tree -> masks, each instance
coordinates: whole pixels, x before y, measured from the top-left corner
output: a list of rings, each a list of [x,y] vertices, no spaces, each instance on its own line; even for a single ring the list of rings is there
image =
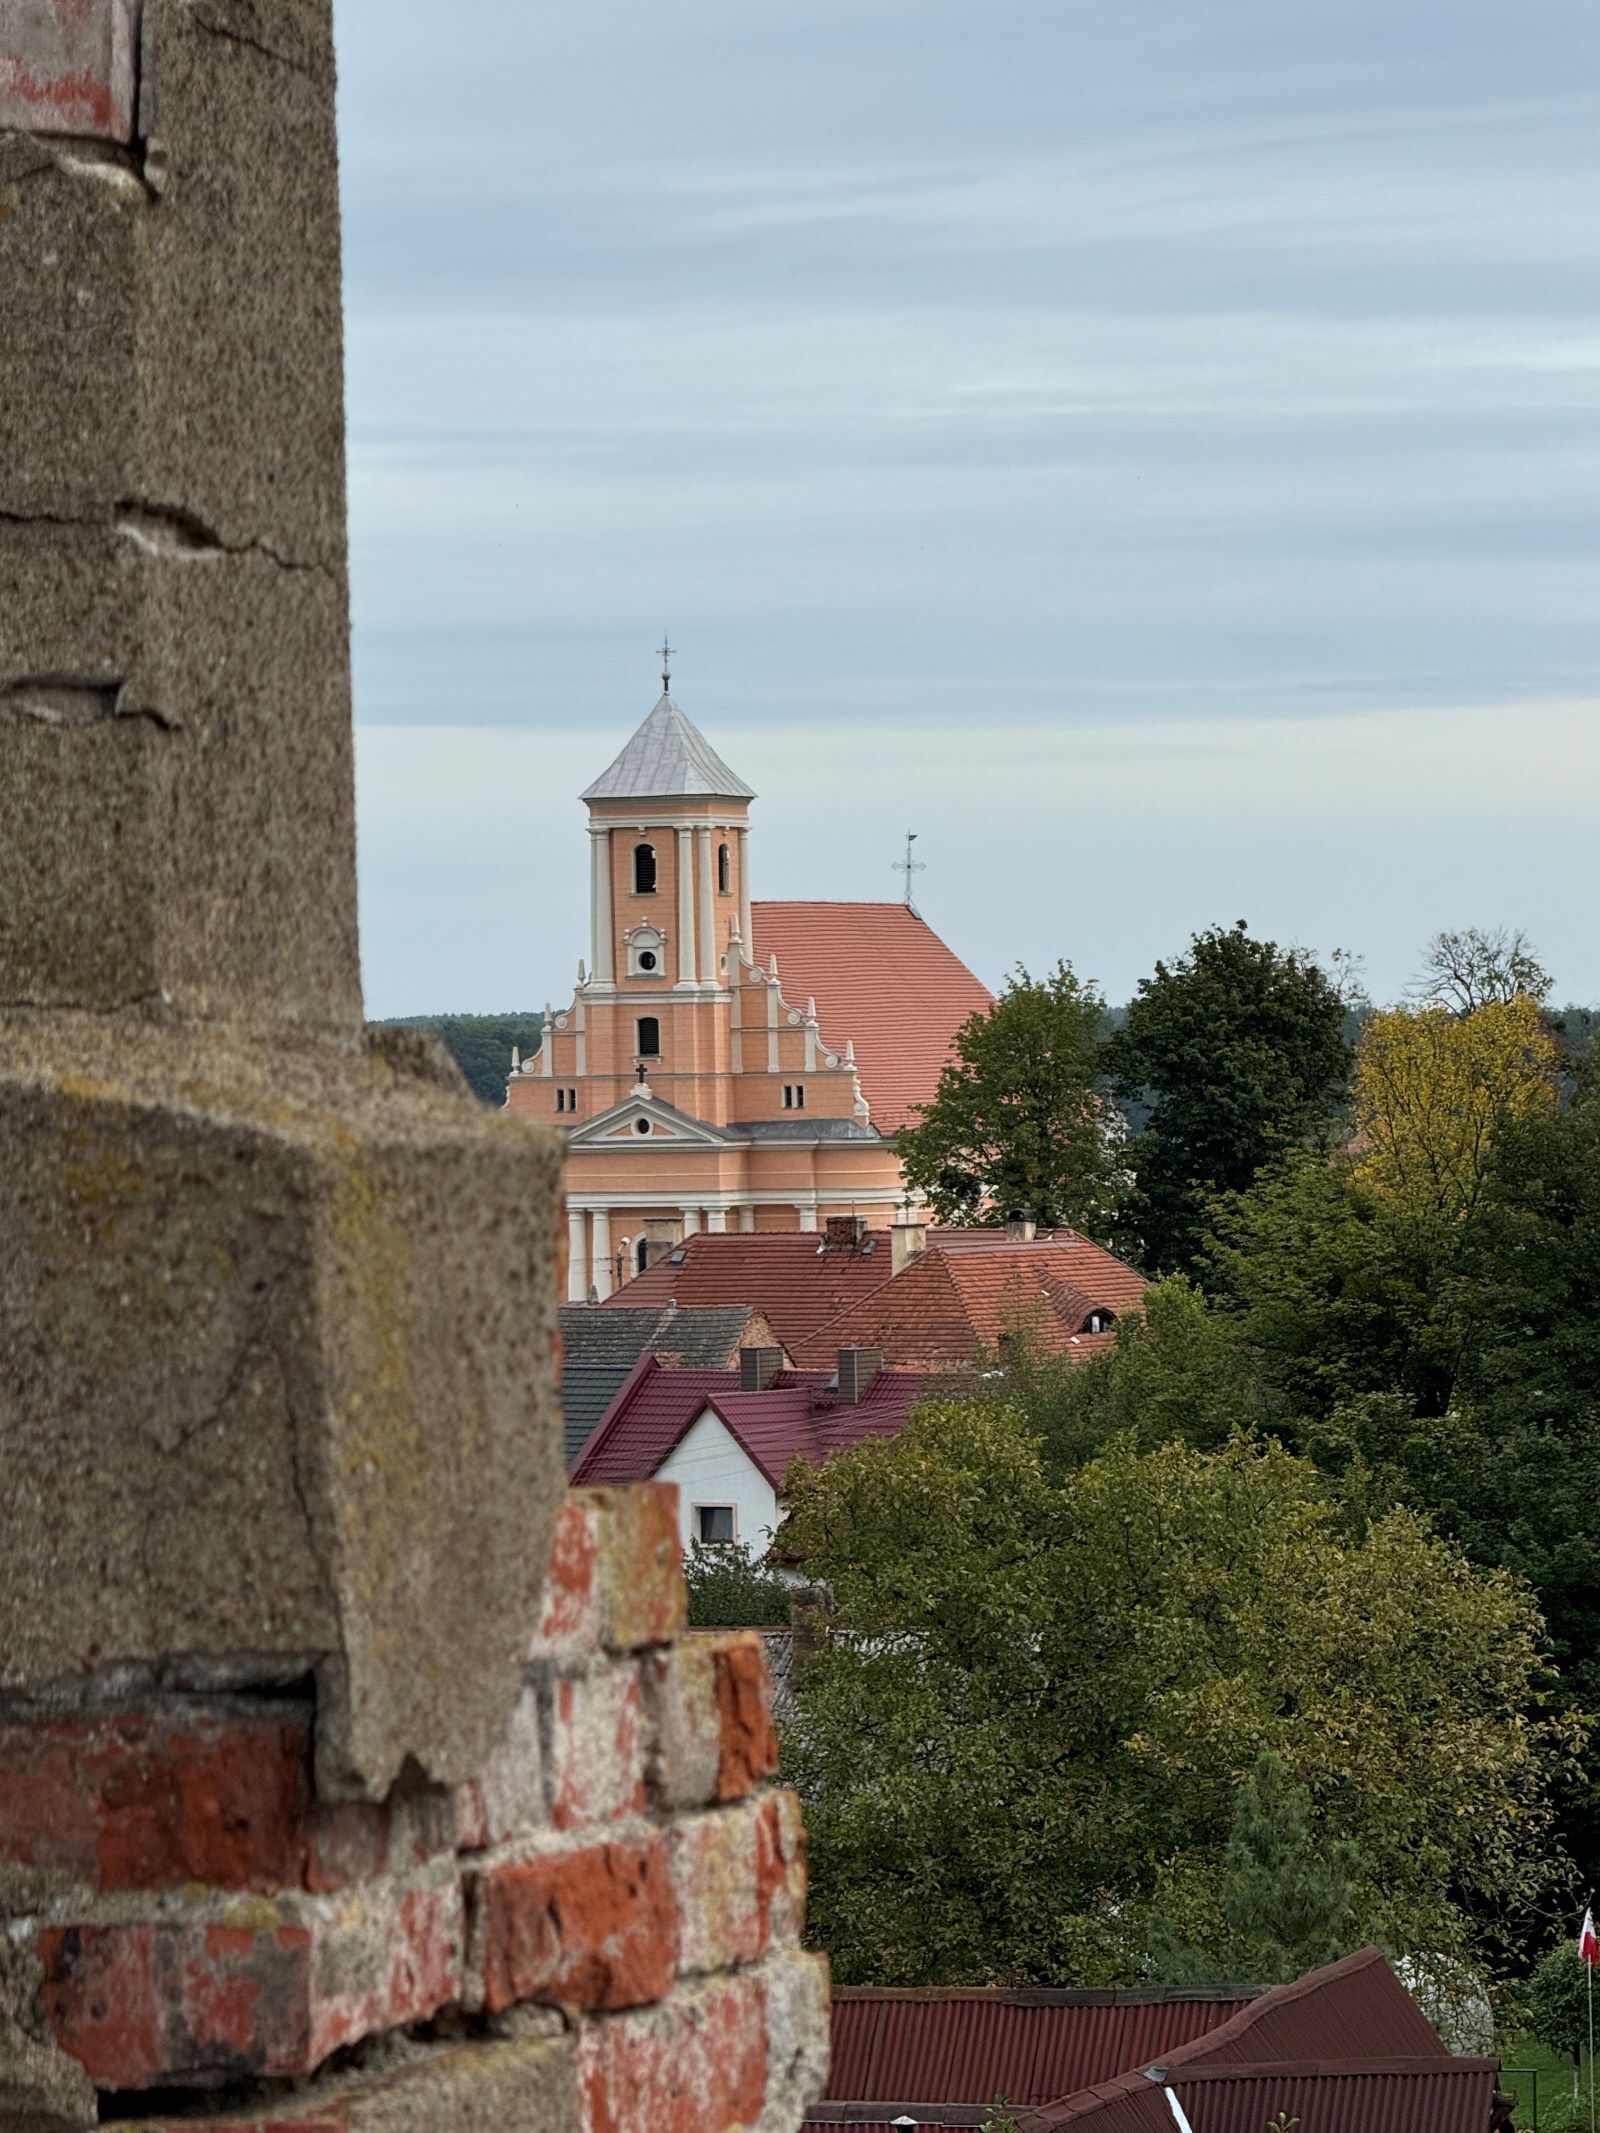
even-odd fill
[[[1169,1920],[1157,1917],[1151,1933],[1153,1968],[1161,1980],[1174,1983],[1250,1982],[1264,1985],[1288,1982],[1346,1952],[1352,1944],[1348,1931],[1360,1861],[1352,1845],[1317,1842],[1310,1829],[1311,1799],[1306,1788],[1286,1784],[1281,1757],[1264,1751],[1237,1792],[1233,1824],[1224,1856],[1221,1886],[1221,1932],[1206,1949],[1182,1946]]]
[[[1520,996],[1542,1004],[1553,986],[1524,930],[1492,929],[1469,928],[1439,932],[1426,945],[1422,970],[1412,986],[1412,994],[1421,1006],[1441,1008],[1464,1018],[1488,1003],[1509,1003]]]
[[[974,1014],[956,1036],[955,1051],[918,1123],[900,1133],[897,1143],[909,1188],[925,1196],[943,1222],[999,1222],[1020,1211],[1047,1225],[1067,1224],[1100,1239],[1108,1233],[1117,1161],[1106,1108],[1095,1094],[1097,1047],[1105,1003],[1061,962],[1047,979],[1035,980],[1020,965],[991,1012]]]
[[[499,1015],[457,1014],[397,1018],[389,1026],[423,1030],[438,1036],[457,1063],[473,1092],[482,1100],[497,1107],[504,1104],[513,1046],[518,1047],[525,1056],[531,1056],[540,1045],[543,1017],[539,1011],[521,1014]]]
[[[1305,953],[1251,938],[1242,920],[1232,929],[1216,927],[1194,938],[1188,955],[1141,981],[1124,1025],[1107,1046],[1106,1066],[1120,1098],[1151,1107],[1147,1125],[1130,1146],[1134,1185],[1124,1227],[1133,1253],[1151,1272],[1197,1271],[1213,1195],[1244,1190],[1267,1161],[1324,1128],[1344,1093],[1350,1066],[1338,985]]]
[[[1533,2036],[1549,2050],[1581,2062],[1588,2038],[1589,1982],[1586,1968],[1570,1940],[1548,1951],[1536,1965],[1522,1992],[1528,2027]]]
[[[1213,1452],[1174,1443],[1146,1452],[1121,1439],[1056,1486],[1014,1414],[979,1401],[930,1403],[896,1439],[871,1441],[788,1479],[789,1539],[833,1593],[832,1628],[808,1666],[785,1742],[786,1768],[808,1804],[815,1930],[844,1982],[1130,1982],[1140,1974],[1153,1918],[1166,1917],[1178,1942],[1221,1960],[1224,1860],[1238,1789],[1265,1750],[1309,1796],[1308,1843],[1353,1847],[1348,1935],[1432,1955],[1474,1954],[1545,1885],[1552,1868],[1545,1769],[1569,1736],[1543,1709],[1539,1623],[1523,1586],[1501,1573],[1480,1571],[1407,1509],[1355,1523],[1310,1463],[1240,1436]]]
[[[790,1618],[790,1585],[777,1573],[762,1566],[747,1547],[739,1543],[710,1546],[697,1542],[692,1544],[684,1564],[689,1623],[695,1627],[751,1627],[788,1625]]]

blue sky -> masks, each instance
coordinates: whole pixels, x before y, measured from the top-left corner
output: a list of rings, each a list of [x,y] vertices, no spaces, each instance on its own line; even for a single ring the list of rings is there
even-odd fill
[[[672,631],[676,697],[762,797],[754,814],[757,894],[889,898],[903,829],[919,830],[925,915],[987,980],[1064,955],[1116,997],[1213,919],[1363,957],[1376,995],[1398,993],[1427,934],[1449,923],[1527,926],[1569,998],[1600,998],[1600,600],[1600,10],[1583,0],[683,0],[530,8],[525,0],[339,0],[364,955],[371,1013],[520,1008],[563,996],[587,942],[581,789],[651,707],[662,626]]]

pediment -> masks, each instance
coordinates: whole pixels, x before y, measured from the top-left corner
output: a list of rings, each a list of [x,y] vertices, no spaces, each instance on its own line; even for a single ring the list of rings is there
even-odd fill
[[[658,1146],[722,1146],[725,1137],[709,1126],[650,1098],[631,1096],[572,1131],[568,1137],[568,1147],[645,1149]]]

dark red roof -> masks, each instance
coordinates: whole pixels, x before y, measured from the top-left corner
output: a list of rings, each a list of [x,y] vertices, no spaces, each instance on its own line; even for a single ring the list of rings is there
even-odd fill
[[[889,1436],[899,1429],[927,1383],[922,1374],[882,1370],[858,1403],[842,1403],[831,1389],[833,1371],[782,1371],[765,1392],[740,1392],[738,1372],[666,1370],[649,1354],[641,1359],[576,1461],[571,1477],[575,1485],[618,1484],[650,1479],[697,1418],[710,1409],[717,1415],[776,1489],[795,1457],[818,1463],[834,1452],[872,1436]]]
[[[806,1336],[884,1281],[891,1264],[889,1231],[871,1230],[855,1245],[830,1245],[824,1233],[798,1231],[752,1234],[694,1233],[607,1299],[603,1309],[666,1303],[674,1298],[681,1308],[747,1304],[760,1312],[791,1356]]]
[[[1003,2092],[1013,2104],[1039,2103],[1141,2064],[1215,2028],[1247,2004],[1251,1995],[1235,1991],[872,1990],[834,1989],[829,2095],[862,2102],[903,2099],[987,2105]]]
[[[1281,2112],[1308,2133],[1465,2133],[1491,2133],[1493,2101],[1500,2082],[1498,2061],[1424,2057],[1353,2065],[1340,2060],[1172,2071],[1165,2078],[1197,2133],[1263,2133]],[[1072,2098],[1072,2107],[1048,2116],[1033,2112],[1018,2121],[1024,2130],[1070,2128],[1076,2133],[1175,2133],[1176,2123],[1159,2083],[1140,2072]]]
[[[931,1101],[958,1031],[973,1013],[991,1009],[994,996],[916,913],[900,903],[757,902],[753,906],[754,957],[763,966],[776,954],[783,994],[794,1006],[815,998],[823,1041],[840,1054],[851,1041],[873,1125],[886,1134],[914,1121],[918,1108]]]
[[[1120,1317],[1141,1310],[1147,1283],[1134,1268],[1074,1232],[1056,1232],[1029,1242],[1012,1242],[1003,1230],[931,1231],[928,1250],[893,1278],[824,1323],[792,1350],[800,1363],[817,1364],[826,1349],[852,1345],[878,1346],[889,1363],[939,1368],[997,1352],[1005,1336],[1025,1329],[1050,1349],[1082,1359],[1111,1343],[1114,1334],[1086,1330],[1091,1312],[1099,1308]]]

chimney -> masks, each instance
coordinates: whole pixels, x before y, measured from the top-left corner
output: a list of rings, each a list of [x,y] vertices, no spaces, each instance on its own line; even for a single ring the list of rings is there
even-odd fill
[[[914,1260],[926,1253],[928,1241],[927,1225],[919,1223],[903,1222],[891,1226],[891,1276],[898,1276]]]
[[[857,1248],[866,1234],[868,1226],[867,1217],[853,1215],[831,1215],[825,1219],[825,1248],[829,1250]]]
[[[1007,1217],[1005,1229],[1008,1240],[1019,1243],[1030,1243],[1035,1241],[1037,1226],[1032,1216],[1014,1214]]]
[[[644,1225],[645,1265],[654,1265],[660,1258],[664,1257],[681,1241],[682,1227],[680,1218],[671,1216],[646,1217]]]
[[[881,1349],[863,1347],[842,1348],[838,1353],[838,1394],[842,1404],[859,1405],[885,1364]]]
[[[777,1347],[744,1347],[739,1350],[740,1392],[760,1392],[769,1388],[783,1367],[783,1350]]]

